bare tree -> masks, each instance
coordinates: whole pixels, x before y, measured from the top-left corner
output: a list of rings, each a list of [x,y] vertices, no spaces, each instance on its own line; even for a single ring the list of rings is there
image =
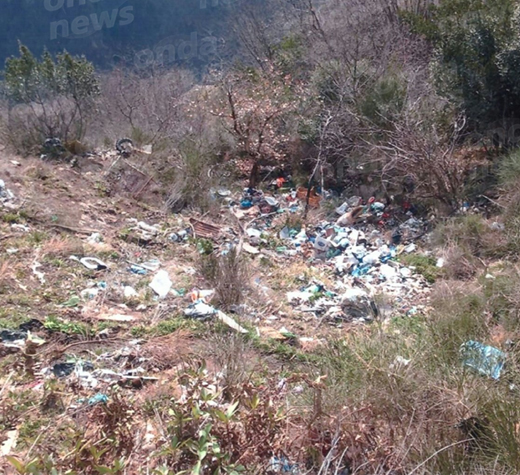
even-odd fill
[[[142,134],[152,144],[156,144],[161,141],[174,139],[179,136],[183,126],[182,98],[193,85],[194,81],[192,74],[184,70],[159,70],[140,74],[134,71],[118,69],[103,78],[103,85],[105,92],[100,106],[112,130],[118,130],[117,134]]]
[[[466,167],[456,155],[456,148],[457,142],[465,127],[465,119],[462,115],[455,121],[449,134],[440,132],[437,128],[428,126],[424,123],[417,111],[411,108],[396,122],[386,144],[379,146],[382,182],[390,185],[397,189],[402,188],[404,182],[412,183],[417,197],[433,198],[455,209],[459,206],[464,189],[464,182],[466,174]]]
[[[291,91],[288,85],[289,78],[279,77],[272,67],[268,73],[244,73],[234,72],[229,74],[221,84],[222,97],[219,104],[212,113],[220,118],[224,127],[236,140],[238,156],[251,163],[249,183],[250,187],[256,186],[258,178],[259,167],[267,161],[278,161],[285,157],[284,151],[289,138],[287,131],[286,119],[295,112],[298,103],[295,89]]]

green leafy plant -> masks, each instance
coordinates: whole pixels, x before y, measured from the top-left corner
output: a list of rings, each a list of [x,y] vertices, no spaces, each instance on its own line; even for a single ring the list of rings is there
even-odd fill
[[[49,330],[69,334],[78,334],[85,335],[89,333],[89,329],[83,324],[74,322],[70,322],[62,320],[54,316],[48,316],[44,322],[44,327]]]
[[[99,84],[95,74],[94,66],[83,57],[74,57],[65,51],[53,58],[47,50],[39,61],[26,46],[19,44],[19,57],[12,57],[7,60],[4,73],[5,88],[11,107],[9,117],[12,143],[19,148],[42,144],[47,137],[60,138],[63,142],[82,139],[86,131],[88,114],[93,98],[99,94]],[[19,103],[29,106],[20,113],[13,108]]]

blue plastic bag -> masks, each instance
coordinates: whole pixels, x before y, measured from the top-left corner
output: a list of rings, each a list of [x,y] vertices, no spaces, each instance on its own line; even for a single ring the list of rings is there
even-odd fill
[[[477,371],[481,374],[492,378],[498,380],[504,366],[506,354],[496,348],[474,341],[468,341],[461,346],[460,350],[463,360],[464,365]]]

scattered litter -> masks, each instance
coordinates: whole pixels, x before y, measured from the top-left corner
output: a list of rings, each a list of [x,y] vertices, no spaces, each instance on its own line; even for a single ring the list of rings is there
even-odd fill
[[[39,268],[43,266],[39,263],[40,262],[34,261],[31,267],[32,270],[34,275],[40,280],[41,284],[45,284],[46,283],[45,278],[45,274],[36,270]]]
[[[114,314],[103,314],[96,317],[99,320],[105,321],[109,321],[125,323],[132,322],[136,320],[136,318],[130,315]]]
[[[132,263],[132,267],[137,267],[145,269],[154,272],[159,269],[161,265],[160,261],[156,259],[151,259],[153,260],[147,261],[148,262],[138,264]]]
[[[246,231],[246,232],[250,238],[260,238],[262,234],[261,231],[254,228],[248,228]]]
[[[311,189],[309,194],[308,188],[301,187],[297,189],[296,195],[297,199],[305,203],[308,195],[308,199],[309,207],[314,208],[318,208],[320,204],[321,200],[321,196],[319,196],[314,188]]]
[[[133,287],[129,286],[125,286],[123,290],[124,297],[127,299],[133,298],[138,296],[139,295],[138,293]]]
[[[88,269],[91,270],[104,270],[108,268],[107,264],[96,258],[91,257],[87,257],[79,259],[78,257],[74,256],[70,256],[70,259],[79,262]]]
[[[9,456],[15,448],[19,437],[19,429],[14,429],[5,433],[6,438],[0,447],[0,455],[3,457]]]
[[[18,330],[2,330],[0,333],[0,340],[4,343],[10,344],[14,344],[16,346],[22,346],[27,338],[27,332],[22,331]]]
[[[300,472],[297,464],[292,464],[285,456],[279,457],[274,456],[271,460],[268,469],[269,471],[277,473],[288,473],[294,475],[300,474]]]
[[[375,305],[366,291],[358,288],[350,288],[342,295],[341,307],[344,313],[350,318],[367,320],[365,319],[371,319],[374,313],[374,309]]]
[[[153,145],[151,144],[147,144],[149,145],[144,145],[139,151],[146,154],[152,154],[153,150]]]
[[[17,223],[13,223],[15,224],[11,224],[11,229],[24,232],[30,232],[30,227],[28,226]]]
[[[136,265],[132,265],[128,270],[133,273],[139,275],[145,275],[149,272],[146,269],[140,266]]]
[[[51,370],[54,375],[59,378],[63,378],[72,375],[76,370],[87,371],[94,371],[94,366],[89,362],[61,362],[53,365]]]
[[[196,301],[208,302],[212,299],[215,294],[215,290],[213,289],[209,289],[207,290],[193,290],[190,294],[191,301],[195,303]]]
[[[240,333],[250,333],[246,329],[242,327],[233,319],[222,312],[209,305],[202,300],[198,300],[187,307],[184,312],[186,316],[202,319],[206,319],[215,316],[222,322],[234,330]]]
[[[214,225],[197,220],[193,218],[190,218],[190,222],[193,227],[195,236],[196,238],[214,239],[212,240],[218,239],[221,233],[221,229]]]
[[[4,206],[12,208],[13,206],[13,202],[15,198],[14,194],[7,188],[5,183],[4,181],[0,179],[0,201]]]
[[[240,333],[245,334],[250,333],[246,329],[241,326],[233,319],[219,310],[216,315],[218,319],[232,329]]]
[[[260,250],[246,242],[243,245],[243,247],[244,251],[250,254],[255,255],[260,254]]]
[[[137,225],[138,228],[153,235],[157,235],[159,233],[159,229],[156,227],[148,224],[144,222],[138,222]]]
[[[97,393],[97,394],[87,400],[85,399],[80,399],[77,401],[81,404],[86,402],[89,406],[93,406],[99,404],[107,404],[109,400],[108,396],[102,393]]]
[[[46,343],[43,339],[31,333],[30,328],[33,327],[25,326],[22,323],[17,330],[4,330],[0,331],[0,340],[5,347],[20,349],[25,348],[27,342],[31,342],[33,345],[40,346]],[[37,323],[41,325],[39,321]]]
[[[496,222],[494,222],[490,224],[490,229],[498,231],[503,231],[505,230],[505,226],[504,223]]]
[[[89,244],[94,244],[103,242],[103,238],[102,238],[101,234],[96,232],[97,233],[94,233],[86,239]]]
[[[323,252],[327,251],[330,245],[329,241],[323,238],[319,237],[317,237],[314,242],[314,248],[319,251]]]
[[[81,291],[80,296],[85,300],[89,300],[93,299],[98,296],[98,295],[102,290],[106,289],[106,283],[104,282],[99,282],[96,287],[90,287]]]
[[[182,230],[176,233],[171,233],[169,237],[170,240],[174,242],[181,242],[187,239],[189,234],[189,231],[187,230]]]
[[[505,362],[506,354],[494,347],[488,346],[476,341],[468,341],[461,346],[461,357],[462,355],[464,365],[469,367],[477,371],[481,374],[497,380],[499,379]]]
[[[209,305],[202,301],[197,301],[187,307],[184,312],[186,316],[197,318],[211,317],[217,313],[217,310],[213,307]]]
[[[402,250],[406,253],[410,253],[414,252],[417,248],[417,246],[413,243],[411,243]]]
[[[394,360],[394,362],[388,367],[392,370],[398,370],[406,367],[410,364],[411,360],[410,359],[406,359],[398,354]]]
[[[168,294],[173,284],[168,274],[165,270],[160,270],[154,277],[152,281],[149,285],[152,290],[158,294],[159,298],[165,298]]]

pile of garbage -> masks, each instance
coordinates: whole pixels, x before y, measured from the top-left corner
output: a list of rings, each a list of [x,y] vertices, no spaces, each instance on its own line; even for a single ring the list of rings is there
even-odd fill
[[[312,282],[287,296],[289,302],[301,311],[331,318],[335,321],[368,321],[394,313],[415,313],[418,309],[413,303],[421,300],[429,290],[429,285],[421,275],[414,272],[413,268],[399,263],[399,256],[417,251],[416,242],[428,232],[428,222],[414,216],[411,207],[406,205],[398,209],[386,206],[372,198],[364,205],[360,197],[351,197],[335,210],[339,218],[335,221],[324,221],[312,227],[296,227],[284,226],[275,236],[284,244],[276,247],[276,252],[286,258],[302,255],[313,266],[329,267],[335,275],[335,289],[326,290],[320,282]],[[254,254],[264,253],[263,249],[274,234],[272,222],[260,219],[246,229],[249,253]],[[270,203],[260,194],[256,202],[263,216],[274,209],[265,207]],[[383,307],[375,304],[374,297],[384,295],[393,300],[391,307],[387,304]],[[283,195],[284,202],[291,203],[292,196]],[[255,203],[254,198],[248,203]]]
[[[426,299],[430,286],[415,269],[400,262],[400,256],[415,252],[418,248],[417,242],[428,234],[429,222],[417,217],[413,206],[406,202],[399,205],[381,203],[372,197],[365,202],[358,196],[349,197],[335,209],[336,217],[311,226],[290,224],[289,213],[302,212],[312,199],[312,206],[319,206],[321,200],[330,200],[332,193],[317,194],[315,190],[281,188],[285,184],[278,181],[272,184],[279,191],[271,197],[259,190],[246,188],[239,197],[224,189],[212,190],[213,198],[222,201],[223,206],[229,208],[241,224],[243,235],[242,250],[252,255],[280,261],[299,257],[305,259],[309,265],[330,270],[335,280],[333,289],[324,289],[320,282],[310,282],[287,295],[288,300],[297,310],[336,322],[369,321],[390,316],[417,313]],[[240,244],[240,234],[232,227],[224,229],[207,222],[198,221],[192,218],[190,229],[183,229],[171,235],[170,240],[179,243],[193,237],[211,241],[211,253],[215,250],[223,254]],[[204,301],[193,305],[186,314],[218,315],[218,310],[206,307]],[[208,246],[206,242],[199,250],[203,254]]]

